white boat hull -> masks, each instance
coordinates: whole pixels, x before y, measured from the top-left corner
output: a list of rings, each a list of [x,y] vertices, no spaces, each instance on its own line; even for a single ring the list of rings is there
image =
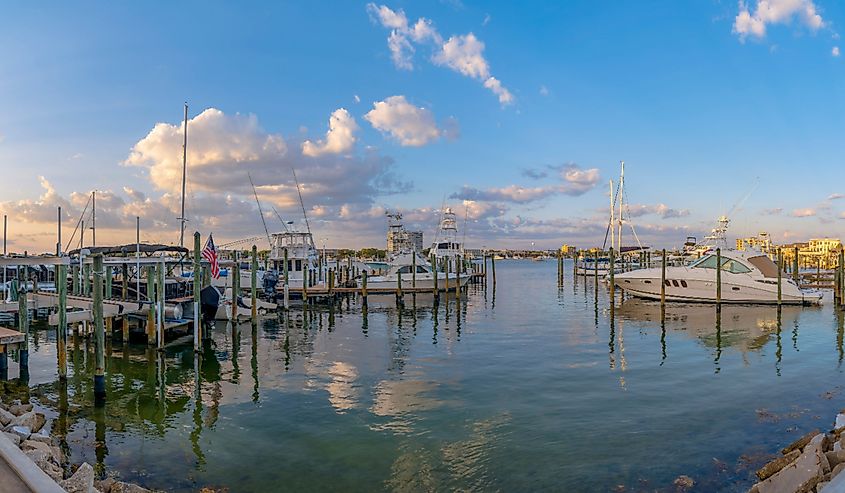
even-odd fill
[[[417,277],[415,283],[410,275],[402,275],[402,285],[403,289],[412,288],[434,290],[434,277],[429,273],[420,273]],[[367,284],[368,289],[395,289],[398,285],[398,281],[395,275],[380,276],[368,277]],[[442,272],[438,273],[437,286],[440,291],[445,291],[447,284],[447,274]],[[448,274],[448,286],[450,291],[455,289],[458,279],[455,274]],[[461,287],[465,287],[469,281],[469,275],[461,275],[460,282]],[[363,286],[361,278],[357,282],[359,289]]]

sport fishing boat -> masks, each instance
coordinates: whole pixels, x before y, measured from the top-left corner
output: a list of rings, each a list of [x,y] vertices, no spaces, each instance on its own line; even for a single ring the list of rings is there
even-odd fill
[[[450,207],[443,209],[443,213],[435,239],[430,248],[429,254],[434,256],[438,264],[444,259],[447,259],[452,266],[457,265],[457,259],[464,254],[463,244],[458,241],[457,236],[458,232],[456,215]]]
[[[773,304],[778,302],[778,266],[762,252],[754,250],[744,251],[726,250],[721,252],[721,303]],[[716,277],[719,258],[714,250],[710,250],[691,263],[683,266],[667,267],[664,282],[666,301],[695,302],[716,302]],[[635,296],[650,299],[661,299],[661,268],[650,268],[615,275],[615,285]],[[791,279],[781,274],[781,303],[786,304],[820,304],[822,296],[821,292],[802,289]]]

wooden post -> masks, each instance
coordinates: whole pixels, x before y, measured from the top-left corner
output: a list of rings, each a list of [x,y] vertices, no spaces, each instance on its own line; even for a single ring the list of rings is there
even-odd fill
[[[234,254],[234,264],[232,270],[232,299],[230,300],[231,304],[231,319],[235,321],[237,320],[238,312],[238,299],[240,291],[240,265],[237,250]]]
[[[335,274],[335,270],[333,269],[329,269],[328,273],[328,277],[327,281],[328,285],[328,294],[330,298],[333,293]]]
[[[302,296],[303,304],[307,303],[307,297],[308,279],[310,270],[303,266],[303,277]]]
[[[367,281],[368,275],[366,270],[365,269],[362,273],[362,290],[363,304],[366,305],[367,303]]]
[[[58,375],[61,380],[67,379],[67,265],[56,265],[56,287],[58,299],[58,304],[57,347],[58,369]]]
[[[284,288],[283,297],[284,307],[286,310],[289,309],[289,269],[288,250],[286,246],[284,249],[284,263],[283,267],[284,277]]]
[[[91,275],[91,264],[86,262],[83,266],[82,295],[86,297],[90,295],[91,287],[90,289]]]
[[[777,303],[779,307],[782,302],[782,278],[783,258],[782,253],[780,249],[778,249],[777,260],[778,258],[777,269],[778,267],[777,280]]]
[[[105,373],[105,353],[104,348],[105,340],[104,336],[103,303],[103,255],[98,253],[92,255],[93,259],[93,311],[95,343],[95,358],[94,391],[95,400],[100,401],[104,400],[106,395],[104,371]]]
[[[258,267],[257,256],[257,246],[253,244],[251,254],[251,317],[254,322],[257,318],[257,271]]]
[[[611,305],[615,304],[615,253],[612,247],[609,250],[609,273],[610,291]]]
[[[416,288],[416,253],[415,251],[412,255],[412,288]]]
[[[150,346],[155,345],[155,330],[156,312],[155,289],[155,284],[154,267],[150,265],[145,266],[147,282],[147,287],[146,297],[149,304],[149,309],[147,319],[146,328],[147,342]]]
[[[717,306],[721,304],[722,291],[721,288],[721,249],[717,247],[716,252],[717,265],[716,270],[716,300]]]
[[[793,279],[797,285],[799,282],[800,278],[799,251],[799,247],[794,247],[793,271]]]
[[[495,260],[495,259],[495,254],[491,256],[491,268],[493,285],[495,286],[496,282]]]
[[[109,299],[113,297],[113,281],[112,276],[113,274],[111,266],[106,266],[104,274],[105,274],[105,279],[104,298]]]
[[[403,296],[402,291],[402,275],[401,271],[397,271],[397,283],[396,300],[398,305],[401,301]]]
[[[445,258],[445,291],[447,295],[447,301],[448,301],[449,283],[450,266],[449,263],[448,258]]]
[[[194,232],[194,239],[193,266],[193,306],[194,310],[193,323],[193,344],[195,353],[201,350],[201,295],[202,288],[201,243],[201,236],[199,232]]]
[[[461,298],[461,257],[459,254],[456,258],[456,262],[457,266],[456,271],[456,298],[459,302]]]
[[[123,300],[128,300],[128,266],[127,262],[122,264],[122,269],[121,298]]]
[[[436,258],[433,254],[431,257],[431,263],[433,275],[433,292],[435,297],[434,299],[436,303],[439,298],[439,294],[438,281],[439,275],[436,262]]]
[[[71,286],[71,292],[74,296],[78,296],[80,293],[80,279],[79,272],[80,274],[79,266],[75,265],[71,265],[71,275],[72,279]]]
[[[666,298],[666,294],[665,290],[666,286],[666,269],[667,263],[666,248],[662,249],[661,274],[661,307],[665,306]]]
[[[166,286],[165,278],[166,268],[164,258],[162,257],[156,267],[157,281],[156,288],[157,302],[157,346],[159,350],[163,350],[164,343],[165,323],[165,308]]]
[[[838,264],[839,268],[839,280],[840,278],[839,287],[840,291],[839,296],[840,303],[842,303],[843,297],[845,294],[845,282],[843,279],[843,272],[845,272],[845,250],[840,250],[839,255],[839,260]]]
[[[24,341],[19,352],[19,363],[22,369],[26,368],[28,373],[29,332],[29,323],[26,286],[27,282],[25,276],[26,269],[22,269],[19,265],[17,272],[19,277],[17,285],[18,317],[18,324],[19,332],[24,333]]]

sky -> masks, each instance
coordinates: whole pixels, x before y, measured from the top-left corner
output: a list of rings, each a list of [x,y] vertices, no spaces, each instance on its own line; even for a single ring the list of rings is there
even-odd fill
[[[845,25],[845,6],[832,0],[662,1],[473,2],[464,0],[420,2],[55,2],[7,4],[0,20],[0,213],[7,215],[9,251],[55,251],[57,207],[62,206],[63,242],[79,243],[77,227],[92,191],[97,190],[97,244],[134,243],[135,217],[140,217],[142,241],[178,244],[184,103],[189,106],[186,211],[188,233],[214,234],[218,246],[246,238],[264,247],[264,229],[250,182],[252,177],[269,231],[280,231],[287,220],[304,229],[294,169],[316,243],[334,247],[384,247],[387,211],[403,213],[406,225],[432,241],[442,209],[452,207],[468,247],[554,248],[564,243],[587,248],[604,242],[609,212],[609,180],[617,181],[624,160],[627,213],[641,243],[659,248],[680,246],[688,235],[703,237],[721,213],[731,215],[730,238],[766,231],[779,243],[823,236],[839,237],[845,221],[845,188],[842,184],[843,72],[839,32]],[[636,242],[626,225],[624,243]]]

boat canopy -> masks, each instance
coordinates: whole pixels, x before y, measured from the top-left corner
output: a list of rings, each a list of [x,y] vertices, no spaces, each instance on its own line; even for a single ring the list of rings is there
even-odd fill
[[[776,278],[778,275],[778,267],[771,259],[764,255],[761,255],[748,258],[748,261],[761,272],[764,277],[771,278]]]
[[[751,272],[751,269],[738,260],[724,255],[721,259],[721,270],[737,274],[747,273]],[[699,268],[716,269],[717,265],[717,255],[709,254],[697,260],[690,265],[691,268]]]
[[[88,250],[90,254],[99,253],[107,255],[123,254],[121,255],[134,254],[137,250],[141,253],[148,254],[167,252],[185,254],[189,252],[188,248],[178,246],[158,244],[134,244],[111,246],[85,247],[84,250]],[[75,249],[67,253],[72,256],[80,254],[80,249]]]

